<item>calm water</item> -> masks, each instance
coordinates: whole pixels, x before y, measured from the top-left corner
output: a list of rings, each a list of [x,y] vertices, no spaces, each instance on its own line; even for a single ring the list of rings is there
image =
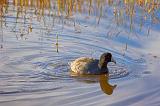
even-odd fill
[[[75,0],[75,2],[68,0],[69,1],[57,0],[45,0],[41,2],[37,0],[27,0],[23,2],[16,0],[1,0],[0,3],[0,43],[0,95],[2,95],[0,102],[15,100],[4,95],[19,95],[31,93],[36,97],[37,96],[33,94],[47,91],[58,92],[59,90],[66,91],[64,90],[74,91],[73,87],[76,85],[76,89],[81,89],[82,86],[88,86],[88,89],[92,89],[91,84],[86,83],[95,80],[92,78],[75,78],[70,76],[70,70],[69,63],[79,57],[87,56],[89,57],[98,58],[103,53],[108,51],[112,53],[118,64],[117,65],[111,64],[109,65],[111,82],[116,83],[122,81],[131,80],[143,76],[143,72],[146,67],[146,63],[143,55],[134,57],[136,49],[140,49],[144,46],[139,42],[142,36],[146,38],[151,35],[151,30],[159,30],[160,15],[159,10],[159,5],[152,10],[147,3],[145,8],[135,3],[126,4],[122,1],[115,2],[102,0],[101,2],[89,0],[80,0],[82,1]],[[147,12],[143,12],[144,8]],[[99,83],[93,83],[94,85]]]

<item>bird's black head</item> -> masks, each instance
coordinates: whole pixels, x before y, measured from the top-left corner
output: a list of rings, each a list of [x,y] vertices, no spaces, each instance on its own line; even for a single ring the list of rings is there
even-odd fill
[[[108,62],[112,62],[116,63],[112,56],[112,54],[107,52],[108,53],[103,53],[100,58],[99,63],[100,67],[107,67]]]

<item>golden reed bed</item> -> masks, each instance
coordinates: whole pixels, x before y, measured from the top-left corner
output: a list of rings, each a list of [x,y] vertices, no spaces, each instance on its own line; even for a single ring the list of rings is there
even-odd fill
[[[124,4],[125,6],[125,10],[123,10],[124,13],[130,15],[134,15],[135,10],[135,6],[138,6],[142,8],[146,12],[151,13],[156,9],[160,7],[160,1],[158,0],[115,0],[117,1],[111,0],[12,0],[14,1],[10,0],[10,2],[14,4],[16,6],[27,7],[31,7],[41,9],[55,9],[58,11],[57,14],[60,15],[65,12],[66,15],[72,15],[74,11],[75,12],[80,12],[80,13],[84,11],[88,11],[89,14],[94,11],[93,9],[93,5],[94,7],[96,6],[100,11],[104,6],[105,5],[114,6],[114,11],[116,15],[116,12],[120,12],[122,13],[122,12],[121,8],[119,11],[118,6],[120,4]],[[3,7],[7,6],[9,4],[9,0],[0,0],[0,12],[1,16],[4,11],[3,12]]]

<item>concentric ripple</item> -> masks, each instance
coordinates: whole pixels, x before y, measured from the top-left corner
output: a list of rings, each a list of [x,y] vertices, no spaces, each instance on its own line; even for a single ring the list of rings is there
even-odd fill
[[[113,79],[122,78],[130,74],[129,73],[129,72],[126,66],[122,65],[115,65],[113,64],[108,66],[109,70],[110,78]]]
[[[0,94],[30,93],[35,92],[40,92],[44,91],[62,89],[67,87],[70,88],[71,83],[77,83],[79,84],[78,80],[70,75],[70,68],[69,63],[77,58],[82,57],[92,57],[98,59],[102,53],[107,52],[111,52],[117,61],[118,64],[108,64],[110,79],[114,79],[118,80],[121,78],[134,78],[131,76],[136,76],[140,74],[142,68],[134,69],[135,65],[139,64],[140,67],[144,65],[145,61],[141,58],[135,60],[130,56],[126,57],[121,55],[123,43],[119,42],[107,38],[107,32],[109,32],[108,26],[112,25],[112,21],[110,21],[104,17],[102,17],[101,22],[103,24],[97,25],[95,20],[97,20],[97,16],[92,16],[87,19],[84,18],[86,14],[81,15],[77,14],[71,18],[60,17],[56,16],[50,16],[46,15],[39,17],[40,16],[32,13],[35,8],[28,8],[25,16],[19,14],[18,19],[16,18],[19,12],[16,13],[18,10],[11,11],[15,6],[10,4],[8,8],[9,8],[5,15],[6,19],[6,23],[5,24],[9,27],[3,26],[3,35],[5,35],[3,41],[4,47],[0,49]],[[28,22],[34,23],[30,29],[24,29],[29,26]],[[94,83],[95,78],[92,79],[84,78],[81,80],[88,80]],[[32,19],[24,18],[25,17],[31,17],[32,15]],[[29,30],[31,33],[24,33]],[[109,17],[112,18],[112,16]]]
[[[64,62],[58,61],[53,61],[47,64],[43,63],[34,63],[36,64],[40,67],[45,70],[45,72],[43,72],[49,76],[51,76],[60,80],[70,80],[73,78],[70,75],[70,64],[67,61],[72,61],[73,60],[68,60],[65,62],[63,61]],[[118,65],[113,64],[109,64],[108,66],[109,70],[109,75],[111,79],[116,79],[126,77],[128,74],[129,76],[129,73],[127,67],[124,65],[116,64]],[[92,79],[94,78],[90,79],[94,81],[96,81]]]

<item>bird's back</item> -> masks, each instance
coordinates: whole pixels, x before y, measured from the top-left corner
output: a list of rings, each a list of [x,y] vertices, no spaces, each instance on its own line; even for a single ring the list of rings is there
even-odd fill
[[[100,70],[98,66],[99,60],[91,58],[83,57],[77,59],[71,63],[71,70],[76,73],[79,74],[100,74]]]

